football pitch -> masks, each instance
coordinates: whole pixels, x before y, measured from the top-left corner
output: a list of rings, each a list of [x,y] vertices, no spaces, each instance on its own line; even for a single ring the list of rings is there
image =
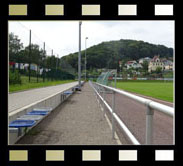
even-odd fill
[[[173,102],[173,94],[174,86],[172,81],[165,82],[163,81],[154,81],[156,80],[150,81],[151,80],[144,81],[131,80],[127,81],[117,81],[117,85],[116,83],[117,88],[130,92],[136,93],[139,94],[146,96],[149,96],[154,98],[159,99],[166,101]]]

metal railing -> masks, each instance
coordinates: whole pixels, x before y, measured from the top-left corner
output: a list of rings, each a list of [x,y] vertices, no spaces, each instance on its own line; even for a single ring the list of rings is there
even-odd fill
[[[153,120],[154,110],[164,113],[169,116],[172,117],[174,116],[174,108],[158,103],[148,99],[143,98],[127,92],[111,87],[97,83],[91,82],[90,80],[90,85],[94,90],[96,94],[103,103],[103,109],[105,105],[112,115],[112,134],[114,139],[114,119],[115,119],[121,128],[130,140],[134,145],[140,145],[140,143],[139,142],[124,123],[118,116],[115,112],[115,93],[117,93],[121,94],[138,102],[146,106],[147,107],[146,114],[146,144],[152,144],[153,142]],[[105,100],[105,89],[109,90],[111,91],[113,95],[112,102],[112,109],[109,105]],[[103,92],[103,98],[100,94],[100,92]]]

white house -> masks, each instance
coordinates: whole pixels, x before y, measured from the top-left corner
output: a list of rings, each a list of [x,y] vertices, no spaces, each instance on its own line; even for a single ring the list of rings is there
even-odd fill
[[[18,69],[19,67],[20,64],[20,69],[24,69],[24,64],[22,63],[15,63],[15,68]]]
[[[39,74],[42,75],[43,73],[43,69],[42,67],[39,71]]]
[[[142,68],[142,65],[138,63],[134,60],[132,61],[128,61],[125,65],[127,69],[134,68],[134,69],[141,68]]]
[[[147,62],[149,63],[151,60],[151,58],[150,57],[147,57],[139,59],[139,63],[142,64],[146,61]]]
[[[31,70],[37,71],[37,65],[35,64],[31,64],[30,67]],[[29,70],[29,64],[25,63],[27,64],[24,64],[24,68],[27,70]]]
[[[37,65],[35,64],[31,64],[30,67],[31,70],[37,71]]]

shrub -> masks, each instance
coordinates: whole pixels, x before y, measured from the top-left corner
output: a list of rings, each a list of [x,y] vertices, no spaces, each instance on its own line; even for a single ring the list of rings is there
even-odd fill
[[[9,84],[21,84],[21,77],[18,71],[17,70],[13,71],[15,72],[9,71]]]

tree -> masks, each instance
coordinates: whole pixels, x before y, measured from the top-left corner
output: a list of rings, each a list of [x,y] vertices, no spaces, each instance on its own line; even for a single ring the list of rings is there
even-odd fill
[[[103,68],[117,68],[119,72],[119,66],[118,64],[119,60],[125,61],[126,59],[133,60],[139,60],[137,59],[148,57],[153,58],[155,54],[156,55],[159,54],[161,58],[162,57],[173,57],[173,50],[174,49],[165,47],[166,46],[152,44],[142,41],[130,40],[126,40],[120,39],[122,40],[116,41],[103,42],[97,45],[91,47],[87,49],[87,69],[94,68],[98,68],[96,69]],[[76,53],[70,54],[64,57],[65,60],[70,64],[77,70],[77,66],[78,54],[76,51]],[[147,70],[147,64],[145,64],[144,69]],[[84,62],[84,57],[86,56],[82,56],[82,62]],[[82,52],[82,55],[84,55],[84,52]]]
[[[142,63],[142,67],[144,71],[148,71],[148,63],[149,62],[145,61]]]
[[[157,67],[155,71],[158,75],[159,74],[162,72],[162,68],[161,67]]]
[[[19,56],[20,56],[19,54],[20,52],[23,48],[23,44],[22,44],[20,39],[19,39],[17,35],[14,35],[14,33],[10,33],[9,36],[9,61],[18,62],[19,62]]]

